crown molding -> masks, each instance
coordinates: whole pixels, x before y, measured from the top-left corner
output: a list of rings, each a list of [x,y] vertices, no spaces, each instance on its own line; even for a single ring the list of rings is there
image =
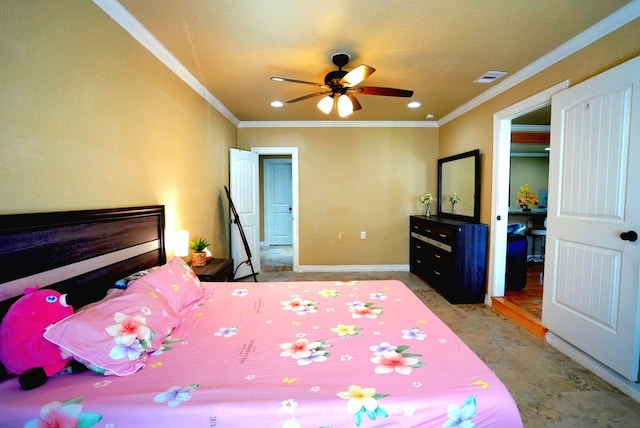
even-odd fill
[[[130,13],[116,0],[92,0],[95,4],[124,29],[136,40],[159,60],[164,64],[206,101],[226,118],[236,126],[240,123],[239,119],[223,104],[194,76],[189,71],[169,50]]]
[[[437,124],[441,126],[464,114],[480,105],[528,79],[569,56],[573,54],[632,21],[640,17],[640,0],[633,0],[632,2],[616,11],[610,15],[542,57],[512,75],[477,97],[459,107],[439,120]]]
[[[349,128],[437,128],[438,124],[434,121],[241,121],[237,128],[314,128],[338,128],[342,127]]]

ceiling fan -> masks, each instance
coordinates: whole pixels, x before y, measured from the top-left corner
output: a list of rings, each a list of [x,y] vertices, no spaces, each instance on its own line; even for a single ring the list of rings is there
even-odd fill
[[[367,86],[357,86],[375,71],[373,67],[363,64],[348,72],[341,69],[350,61],[350,55],[342,53],[332,55],[332,62],[339,68],[326,74],[323,84],[279,77],[270,77],[275,81],[298,83],[317,86],[326,90],[299,97],[286,102],[293,103],[319,96],[326,95],[317,104],[318,108],[326,114],[330,113],[336,104],[340,117],[347,117],[353,112],[362,108],[354,94],[375,95],[401,97],[409,97],[413,96],[413,91],[409,90],[392,88]]]

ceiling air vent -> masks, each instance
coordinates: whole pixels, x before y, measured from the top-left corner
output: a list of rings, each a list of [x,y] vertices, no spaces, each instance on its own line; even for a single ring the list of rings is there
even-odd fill
[[[489,71],[474,81],[476,83],[491,83],[498,79],[506,74],[507,74],[507,72],[499,71]]]

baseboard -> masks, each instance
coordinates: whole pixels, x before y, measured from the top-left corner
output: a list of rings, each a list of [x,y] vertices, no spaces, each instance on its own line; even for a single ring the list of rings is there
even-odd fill
[[[591,371],[635,400],[640,402],[640,385],[625,378],[585,353],[551,332],[548,332],[545,338],[546,342],[570,358]]]
[[[297,272],[374,272],[399,272],[397,271],[405,272],[409,272],[409,264],[403,265],[300,265],[296,271]]]

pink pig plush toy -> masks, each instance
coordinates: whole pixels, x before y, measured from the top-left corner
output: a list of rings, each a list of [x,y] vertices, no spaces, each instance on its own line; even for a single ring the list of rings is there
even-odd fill
[[[45,339],[42,335],[48,326],[65,318],[73,313],[73,308],[67,305],[65,297],[56,291],[34,287],[25,289],[25,295],[18,300],[11,306],[0,325],[0,361],[6,368],[8,372],[18,375],[20,384],[23,389],[33,389],[45,383],[48,378],[61,371],[69,364],[72,359],[63,357],[60,348]]]

